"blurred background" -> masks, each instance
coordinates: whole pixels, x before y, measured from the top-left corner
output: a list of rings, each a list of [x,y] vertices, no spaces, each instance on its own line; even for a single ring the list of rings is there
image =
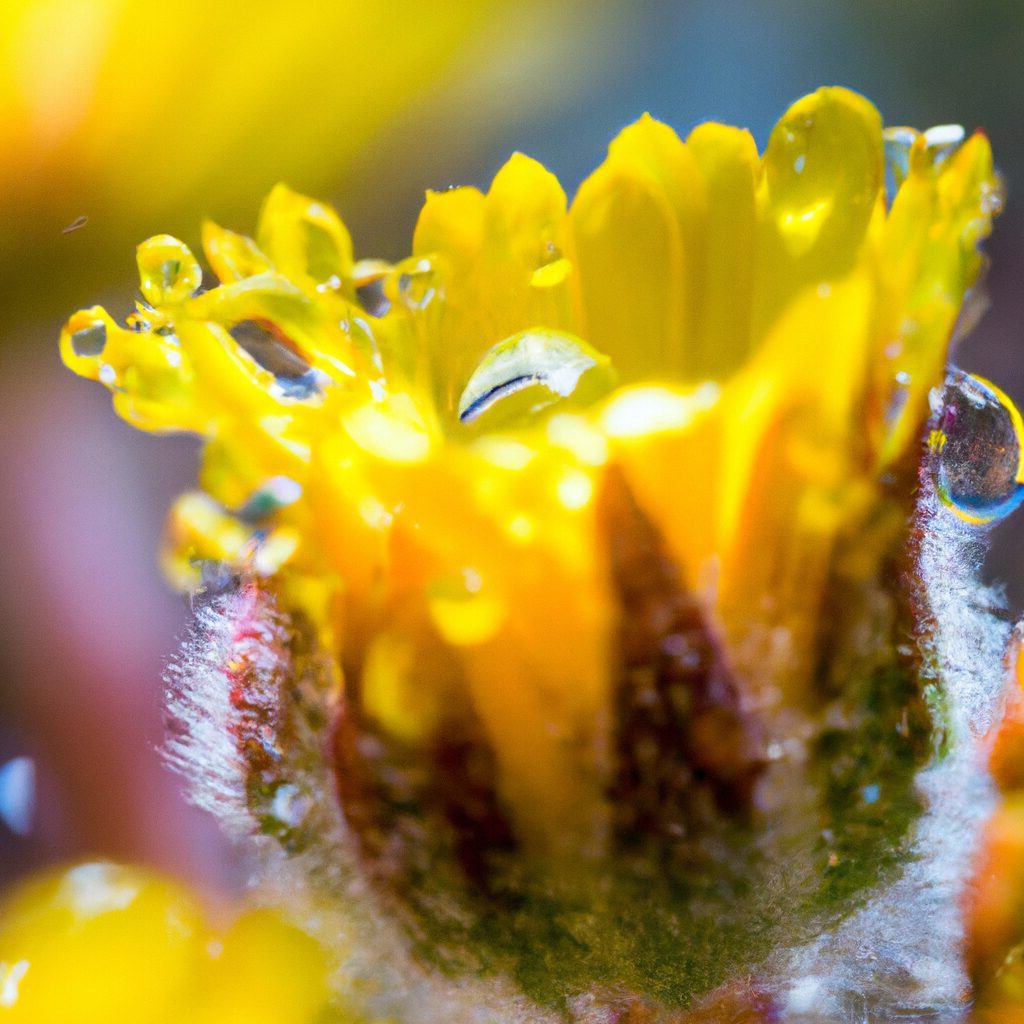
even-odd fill
[[[513,149],[525,151],[555,171],[571,195],[621,127],[646,109],[683,133],[707,118],[748,126],[762,146],[772,124],[792,100],[822,84],[845,84],[871,97],[889,124],[960,123],[989,132],[1010,198],[991,243],[990,310],[957,359],[1024,402],[1024,123],[1024,5],[1017,0],[735,0],[548,0],[462,0],[446,4],[343,0],[334,3],[182,0],[162,8],[137,0],[5,0],[0,13],[0,425],[0,568],[0,797],[10,811],[0,826],[0,885],[30,867],[56,860],[96,855],[145,861],[191,876],[213,892],[232,878],[231,862],[211,823],[184,805],[177,782],[160,764],[162,670],[188,618],[188,608],[162,583],[155,560],[163,515],[172,497],[191,483],[197,455],[193,440],[143,437],[114,419],[106,392],[73,378],[59,363],[56,336],[73,310],[102,301],[116,317],[129,310],[135,287],[134,246],[151,234],[168,231],[197,248],[202,217],[250,232],[265,193],[278,180],[335,204],[353,232],[358,254],[397,258],[406,253],[424,188],[466,183],[484,186]],[[1006,583],[1015,610],[1024,606],[1024,513],[999,528],[987,572]],[[35,772],[35,813],[18,818],[17,798]]]

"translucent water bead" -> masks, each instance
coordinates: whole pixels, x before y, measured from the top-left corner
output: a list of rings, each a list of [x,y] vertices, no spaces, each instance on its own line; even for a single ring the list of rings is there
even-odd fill
[[[966,522],[983,524],[1005,517],[1024,501],[1024,472],[1021,463],[1024,422],[1014,404],[999,388],[982,378],[955,370],[948,377],[944,388],[934,401],[936,424],[930,435],[929,444],[934,457],[933,468],[937,491],[942,501]]]

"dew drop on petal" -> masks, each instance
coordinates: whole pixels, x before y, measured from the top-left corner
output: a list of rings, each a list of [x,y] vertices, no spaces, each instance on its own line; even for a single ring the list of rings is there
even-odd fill
[[[199,289],[202,282],[202,271],[191,251],[185,244],[169,235],[161,235],[150,239],[138,247],[137,260],[140,277],[140,288],[147,302],[154,306],[183,301]]]
[[[364,311],[371,317],[380,318],[387,314],[391,305],[385,293],[383,279],[379,278],[357,286],[356,291],[357,297]]]
[[[933,164],[938,164],[944,161],[956,151],[963,142],[966,136],[965,128],[958,124],[949,124],[931,127],[923,133],[927,151]]]
[[[543,264],[533,271],[530,281],[531,285],[536,288],[551,288],[565,281],[571,272],[572,264],[567,258],[562,257],[554,261]]]
[[[391,302],[386,292],[388,278],[392,271],[391,263],[375,259],[366,259],[358,262],[353,267],[352,280],[358,300],[366,313],[373,318],[385,317],[390,308]]]
[[[537,266],[533,271],[530,278],[531,287],[542,289],[554,287],[564,282],[572,270],[572,263],[553,242],[549,241],[545,245],[541,259]]]
[[[1021,481],[1021,441],[1024,430],[1020,415],[1012,403],[997,387],[980,378],[956,370],[948,379],[937,405],[937,424],[930,437],[937,491],[943,502],[969,523],[985,523],[1006,516],[1024,500],[1024,485]]]
[[[992,216],[996,216],[1002,212],[1005,200],[1005,195],[1001,183],[997,182],[983,182],[980,188],[980,207],[983,213]]]
[[[773,224],[779,241],[788,257],[799,261],[821,246],[813,263],[821,275],[828,258],[837,261],[835,267],[823,271],[826,277],[841,269],[861,242],[876,199],[882,160],[882,142],[877,111],[845,91],[824,89],[793,104],[773,129],[762,159],[766,223]]]
[[[900,126],[883,129],[883,141],[885,168],[885,180],[886,196],[890,207],[896,195],[909,174],[911,149],[919,134],[914,128]]]
[[[494,346],[483,358],[462,392],[458,407],[459,418],[464,423],[473,422],[508,396],[531,389],[530,410],[546,406],[576,393],[584,377],[607,377],[610,383],[610,370],[607,358],[580,339],[564,332],[538,328],[513,335]]]
[[[422,257],[411,257],[396,265],[385,283],[384,294],[393,303],[399,303],[411,310],[422,310],[428,307],[437,294],[438,283],[435,269],[430,260]]]
[[[79,357],[92,358],[101,355],[106,345],[107,339],[107,329],[105,324],[101,321],[88,327],[78,330],[71,335],[71,342],[74,353]]]
[[[306,400],[321,396],[329,382],[327,375],[313,367],[270,327],[257,320],[246,320],[238,323],[230,329],[230,334],[242,349],[260,366],[274,375],[274,392],[277,397],[294,400]]]

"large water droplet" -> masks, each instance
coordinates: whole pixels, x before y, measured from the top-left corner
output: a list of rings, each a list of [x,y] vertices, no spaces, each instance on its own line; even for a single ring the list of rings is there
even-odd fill
[[[140,276],[140,288],[146,300],[155,307],[185,300],[201,286],[202,272],[196,259],[185,244],[169,235],[160,235],[148,240],[138,247],[137,260]]]
[[[459,400],[458,412],[461,422],[468,423],[474,421],[502,400],[517,393],[531,390],[524,412],[532,412],[572,395],[594,398],[612,385],[613,376],[608,359],[579,338],[564,332],[538,328],[512,336],[495,345],[483,358],[467,384]],[[581,395],[580,386],[585,377],[594,386],[592,395]]]
[[[270,327],[257,320],[245,320],[230,328],[230,333],[240,347],[252,357],[259,365],[275,376],[275,393],[280,397],[295,400],[306,400],[321,396],[329,381],[327,375],[313,367]]]
[[[956,370],[950,376],[936,404],[937,424],[930,437],[937,491],[944,502],[966,521],[979,524],[1004,517],[1024,501],[1024,486],[1021,481],[1021,440],[1024,429],[1020,414],[1007,396],[988,381]]]
[[[385,293],[390,301],[399,303],[412,310],[421,310],[426,308],[436,296],[438,284],[436,271],[430,260],[422,257],[410,257],[395,266],[385,283]]]
[[[74,332],[71,336],[71,343],[75,354],[80,357],[87,358],[93,358],[101,355],[106,345],[107,337],[107,329],[105,324],[101,321]]]
[[[766,221],[774,225],[785,254],[798,261],[815,251],[811,264],[818,280],[825,280],[844,272],[863,237],[874,206],[882,158],[882,141],[876,112],[864,102],[841,90],[823,89],[793,104],[772,131],[762,160]]]

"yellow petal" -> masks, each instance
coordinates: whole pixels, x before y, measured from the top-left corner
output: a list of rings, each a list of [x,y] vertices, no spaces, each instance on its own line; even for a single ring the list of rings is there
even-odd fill
[[[693,350],[694,377],[708,376],[720,379],[732,372],[747,355],[751,345],[751,320],[757,232],[756,189],[760,172],[759,159],[753,138],[747,131],[708,122],[696,128],[687,139],[687,146],[695,158],[707,197],[707,211],[704,232],[704,267],[697,300],[699,313],[693,338],[688,344]]]
[[[261,212],[257,237],[258,246],[280,272],[294,281],[311,285],[340,286],[341,282],[350,277],[353,264],[352,245],[350,235],[338,216],[329,206],[307,198],[279,183],[270,193]]]
[[[209,220],[204,222],[202,230],[203,249],[212,269],[222,283],[237,281],[263,273],[271,269],[270,262],[259,250],[254,241],[247,237],[220,227]]]
[[[0,922],[0,971],[5,977],[0,998],[0,1016],[11,1024],[122,1024],[171,1024],[178,1016],[198,977],[208,936],[196,901],[178,885],[151,872],[104,863],[83,864],[63,873],[42,876],[21,887],[5,907]]]
[[[640,168],[608,160],[583,183],[569,213],[572,235],[571,256],[578,274],[584,335],[595,347],[606,354],[624,382],[682,373],[685,356],[682,345],[684,260],[683,245],[678,219],[662,189]]]
[[[624,129],[609,146],[608,162],[642,173],[664,197],[673,211],[678,228],[682,252],[682,273],[675,283],[681,309],[680,336],[675,343],[681,346],[680,361],[689,380],[700,380],[720,374],[714,352],[705,351],[696,344],[704,314],[701,299],[706,273],[708,197],[694,154],[670,127],[645,114],[638,121]]]
[[[429,341],[435,396],[451,423],[457,420],[457,400],[479,360],[490,347],[505,338],[535,326],[571,330],[570,289],[571,273],[535,277],[537,270],[562,259],[566,196],[555,178],[538,163],[517,153],[498,172],[485,198],[471,188],[429,195],[414,237],[414,254],[435,261],[444,297],[444,313]],[[411,312],[418,320],[431,316],[431,309]]]
[[[663,536],[679,562],[689,588],[704,595],[712,582],[710,559],[716,549],[716,499],[721,490],[723,416],[716,407],[721,395],[717,386],[705,384],[692,389],[645,386],[622,389],[603,408],[600,422],[611,440],[614,461],[623,468],[631,492]]]
[[[919,136],[911,148],[909,174],[895,198],[881,235],[879,256],[881,305],[877,330],[879,341],[872,397],[874,415],[872,425],[881,465],[891,464],[912,442],[925,413],[928,391],[940,382],[954,327],[966,295],[977,279],[984,260],[977,246],[990,232],[992,219],[1001,206],[1001,190],[993,169],[989,141],[979,133],[969,138],[950,158],[936,163],[928,152],[925,135]]]
[[[883,159],[880,116],[865,98],[842,88],[823,88],[795,103],[773,129],[763,160],[761,233],[754,307],[754,334],[760,337],[800,288],[842,276],[852,268],[881,193]]]
[[[790,693],[804,683],[833,550],[841,533],[852,529],[872,500],[874,483],[861,469],[868,460],[868,440],[859,414],[870,367],[871,279],[860,272],[825,289],[807,289],[798,296],[775,325],[758,354],[724,390],[719,407],[724,432],[719,490],[714,497],[718,530],[714,549],[722,554],[720,603],[728,628],[747,632],[756,623],[784,623],[789,629],[786,671],[779,674]],[[841,382],[839,387],[822,387],[822,380]]]
[[[328,963],[325,951],[313,938],[267,909],[248,911],[237,919],[219,941],[216,954],[207,969],[204,989],[188,1008],[187,1017],[194,1024],[311,1024],[320,1019],[328,1002]]]
[[[191,363],[178,338],[172,333],[127,330],[118,326],[102,307],[92,307],[71,317],[61,333],[61,355],[66,365],[80,375],[101,382],[111,391],[115,410],[128,422],[140,429],[153,432],[189,431],[202,432],[208,423],[208,413],[197,400]]]

